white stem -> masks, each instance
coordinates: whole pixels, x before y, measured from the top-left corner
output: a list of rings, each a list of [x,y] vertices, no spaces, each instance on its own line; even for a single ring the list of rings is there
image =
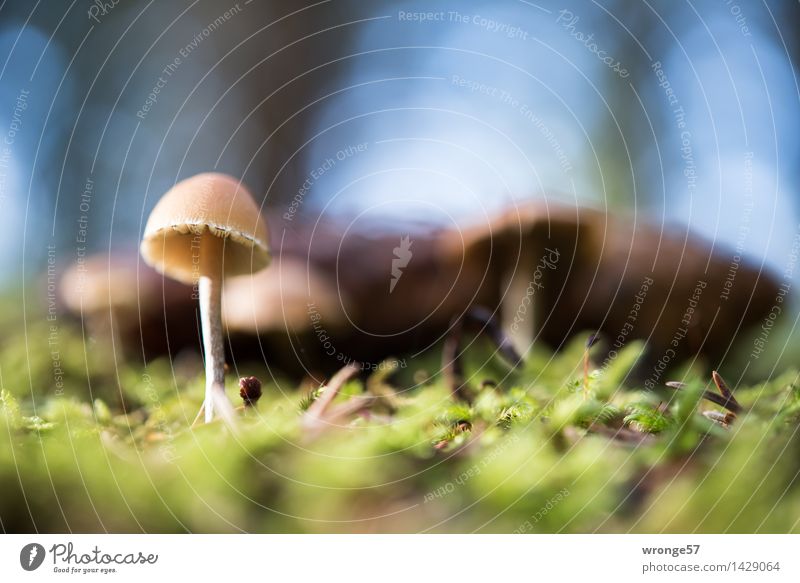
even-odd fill
[[[528,248],[522,247],[518,264],[509,269],[501,288],[506,292],[502,301],[501,316],[502,329],[509,335],[514,347],[523,358],[528,354],[532,347],[535,333],[536,318],[535,309],[539,299],[534,296],[541,292],[531,283],[535,260],[533,253]]]
[[[203,341],[205,357],[206,388],[205,393],[205,421],[209,422],[214,418],[215,390],[224,392],[224,365],[225,361],[221,315],[221,290],[222,286],[221,251],[221,242],[211,235],[204,234],[200,248],[200,274],[198,286]]]
[[[221,317],[220,315],[221,285],[215,278],[202,275],[199,280],[199,295],[203,341],[205,357],[206,388],[205,395],[205,419],[207,423],[213,419],[214,411],[213,391],[218,387],[224,387],[224,350],[222,342]]]

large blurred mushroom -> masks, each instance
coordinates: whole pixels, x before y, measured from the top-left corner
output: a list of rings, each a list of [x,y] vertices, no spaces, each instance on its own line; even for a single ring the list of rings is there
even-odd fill
[[[512,340],[516,351],[524,356],[530,349],[541,326],[551,317],[562,322],[567,313],[552,314],[543,299],[544,294],[559,294],[563,292],[565,274],[576,264],[590,265],[593,252],[587,234],[598,218],[582,219],[578,208],[538,201],[533,201],[517,205],[458,231],[446,233],[441,244],[445,262],[456,262],[482,279],[484,290],[480,300],[482,306],[498,313],[503,328]]]
[[[267,228],[260,216],[258,208],[247,188],[234,178],[217,173],[204,173],[178,183],[161,198],[148,219],[140,249],[143,259],[158,271],[179,281],[196,285],[200,309],[206,369],[205,421],[213,420],[215,405],[219,406],[225,416],[230,416],[233,408],[224,391],[224,350],[221,317],[221,296],[224,277],[256,272],[266,267],[270,260]]]
[[[709,243],[689,231],[655,225],[620,214],[614,215],[590,208],[541,202],[525,203],[459,233],[448,233],[446,246],[450,249],[463,249],[463,255],[455,251],[456,260],[493,274],[492,280],[498,287],[495,298],[506,324],[523,328],[521,351],[527,350],[534,337],[558,348],[575,333],[590,330],[603,331],[615,349],[636,338],[647,340],[651,361],[667,356],[672,365],[689,355],[703,354],[714,360],[725,355],[738,333],[764,318],[779,291],[775,276],[745,261],[735,262],[735,254]]]

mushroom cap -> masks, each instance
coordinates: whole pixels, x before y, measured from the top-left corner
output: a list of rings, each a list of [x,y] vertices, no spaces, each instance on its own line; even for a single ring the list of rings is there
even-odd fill
[[[136,323],[139,317],[151,314],[161,317],[164,307],[186,304],[190,296],[185,285],[168,279],[140,261],[135,248],[94,254],[72,264],[62,275],[59,285],[59,296],[67,310],[74,314],[99,314],[115,311],[126,311],[136,315]],[[187,303],[194,310],[195,301]]]
[[[564,202],[554,202],[543,199],[534,199],[519,202],[488,217],[484,220],[444,234],[442,242],[445,254],[468,254],[477,250],[496,246],[496,253],[515,253],[521,244],[528,246],[537,233],[543,233],[549,238],[553,233],[566,232],[573,236],[581,226],[595,223],[599,216],[597,212],[585,207],[580,207]]]
[[[59,290],[61,299],[68,310],[76,314],[83,312],[90,314],[121,308],[131,308],[135,309],[140,299],[138,295],[136,265],[120,257],[116,257],[105,254],[97,254],[84,259],[81,263],[72,264],[64,273],[60,281]],[[148,293],[151,287],[143,288],[143,293]],[[156,278],[161,276],[150,271]]]
[[[347,303],[347,299],[331,280],[312,266],[298,258],[278,257],[266,270],[256,274],[232,278],[226,281],[222,301],[222,317],[228,330],[246,333],[263,334],[284,330],[299,332],[311,328],[318,317],[322,317],[326,329],[334,330],[346,323],[347,319],[342,303]]]
[[[177,183],[159,200],[148,218],[140,248],[141,255],[146,262],[160,272],[184,283],[193,283],[197,278],[199,239],[207,234],[224,240],[223,271],[225,275],[241,275],[256,272],[266,267],[270,261],[267,227],[249,190],[239,181],[227,175],[216,173],[202,173]]]

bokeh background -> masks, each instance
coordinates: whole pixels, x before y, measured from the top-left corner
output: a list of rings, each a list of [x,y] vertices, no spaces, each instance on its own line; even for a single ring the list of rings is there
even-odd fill
[[[266,206],[284,208],[303,187],[301,213],[372,213],[390,220],[447,221],[449,216],[467,218],[512,200],[550,192],[602,207],[626,207],[665,223],[687,224],[723,244],[742,247],[746,256],[780,269],[798,224],[798,28],[800,8],[796,2],[484,2],[332,1],[312,2],[62,2],[5,1],[0,8],[0,126],[4,140],[0,205],[3,283],[8,287],[43,270],[48,244],[56,243],[60,264],[73,259],[78,218],[87,215],[87,245],[94,250],[136,243],[154,201],[178,179],[212,168],[243,177]],[[364,143],[366,150],[338,161],[335,154]],[[311,175],[331,157],[338,162],[316,179]]]
[[[468,224],[516,201],[545,196],[599,208],[680,232],[691,230],[791,281],[800,239],[800,81],[800,5],[797,1],[502,1],[210,0],[1,0],[0,5],[0,325],[0,385],[9,447],[0,447],[0,528],[15,530],[201,531],[484,530],[527,532],[638,531],[785,532],[798,530],[797,373],[784,370],[797,364],[796,306],[770,335],[769,352],[748,370],[754,379],[770,379],[740,397],[755,413],[734,428],[687,424],[701,393],[685,391],[668,421],[659,395],[615,393],[627,370],[600,379],[604,408],[586,412],[585,400],[573,394],[549,409],[585,352],[581,337],[549,367],[529,362],[531,377],[546,380],[531,391],[485,392],[474,412],[451,402],[445,386],[426,386],[399,416],[401,423],[336,436],[307,451],[296,428],[301,394],[294,383],[285,403],[272,388],[239,448],[210,428],[187,430],[202,398],[200,366],[177,359],[140,364],[116,357],[104,341],[88,341],[82,322],[62,326],[58,374],[45,319],[56,300],[54,278],[85,254],[135,248],[153,205],[176,181],[213,169],[243,178],[265,209],[295,221],[330,216],[403,234],[437,225]],[[626,444],[592,437],[567,450],[564,445],[604,414],[615,419],[633,415],[643,432],[669,436],[631,454]],[[467,424],[485,428],[482,442],[465,459],[451,454],[464,442]],[[567,501],[526,531],[525,522],[551,504],[565,486]],[[445,499],[437,494],[461,478],[460,490]],[[709,434],[722,447],[702,451]],[[52,396],[65,383],[67,400]],[[354,383],[345,396],[361,394]]]
[[[60,271],[80,254],[134,246],[155,200],[179,179],[212,169],[242,177],[266,207],[304,217],[335,215],[404,232],[421,225],[467,222],[518,199],[549,195],[613,210],[624,209],[668,228],[693,229],[760,265],[781,272],[798,229],[800,157],[798,61],[800,9],[797,2],[540,2],[280,1],[108,2],[4,1],[0,7],[0,133],[3,139],[0,176],[0,284],[24,301],[42,288],[24,289],[26,282],[46,271],[48,258]]]

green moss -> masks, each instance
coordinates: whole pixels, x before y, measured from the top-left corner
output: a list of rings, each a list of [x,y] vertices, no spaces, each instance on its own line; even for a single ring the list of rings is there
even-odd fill
[[[584,392],[582,339],[555,355],[538,347],[522,367],[513,371],[492,357],[492,348],[477,342],[464,363],[474,397],[471,403],[458,402],[436,371],[439,353],[432,350],[391,375],[380,371],[365,383],[349,381],[331,405],[337,407],[368,394],[375,397],[373,408],[337,421],[312,438],[303,424],[303,413],[323,391],[304,392],[280,379],[264,383],[264,394],[257,408],[241,412],[240,435],[232,435],[221,423],[191,427],[203,396],[202,369],[161,359],[144,366],[116,357],[107,344],[87,339],[64,323],[59,328],[60,381],[56,379],[45,327],[28,326],[28,342],[6,338],[0,346],[0,518],[6,531],[237,532],[361,532],[365,531],[606,532],[797,532],[800,401],[798,374],[793,370],[751,387],[737,387],[734,393],[745,409],[726,428],[701,415],[721,408],[700,399],[709,379],[687,369],[691,381],[686,389],[655,394],[643,391],[630,374],[643,347],[631,345],[607,363],[594,363]],[[257,373],[260,367],[237,362],[239,369]],[[230,378],[228,391],[234,397],[235,379]]]

